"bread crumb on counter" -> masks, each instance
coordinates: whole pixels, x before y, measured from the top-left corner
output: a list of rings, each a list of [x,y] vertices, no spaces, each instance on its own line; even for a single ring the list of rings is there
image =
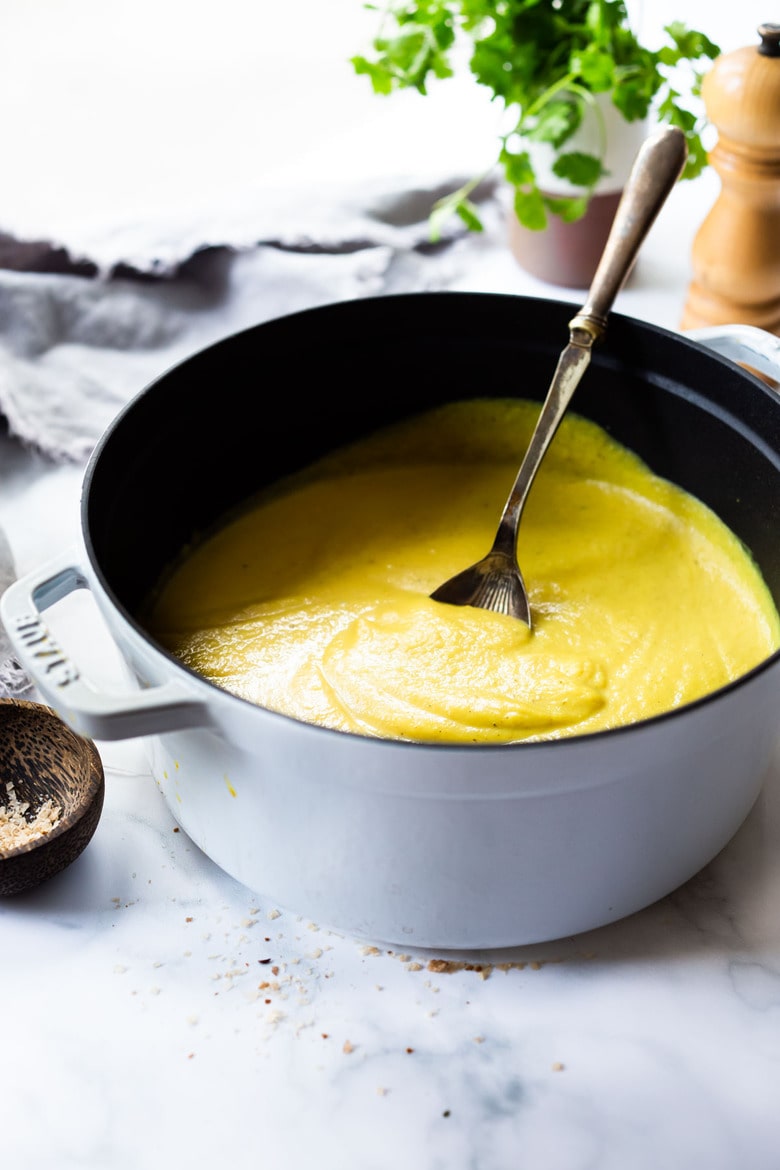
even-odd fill
[[[483,981],[489,978],[493,968],[492,964],[471,963],[457,960],[431,959],[427,965],[427,970],[432,973],[443,974],[451,974],[457,971],[464,971],[475,972]]]

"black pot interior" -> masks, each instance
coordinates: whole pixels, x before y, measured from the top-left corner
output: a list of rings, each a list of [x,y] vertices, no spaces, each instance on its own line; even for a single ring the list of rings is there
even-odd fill
[[[120,608],[137,621],[161,576],[186,546],[264,486],[312,462],[324,452],[390,422],[450,400],[479,396],[543,397],[568,334],[568,322],[580,306],[559,301],[488,293],[435,292],[392,295],[324,306],[263,323],[213,346],[166,373],[131,402],[102,438],[87,469],[82,504],[83,535],[98,578]],[[662,474],[710,505],[751,550],[780,606],[780,397],[759,378],[677,334],[614,313],[569,409],[595,420]]]

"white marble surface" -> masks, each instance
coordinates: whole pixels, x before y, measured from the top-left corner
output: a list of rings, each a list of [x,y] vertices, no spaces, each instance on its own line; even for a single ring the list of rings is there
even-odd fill
[[[163,1166],[344,1170],[384,1170],[410,1164],[433,1170],[487,1170],[539,1166],[552,1170],[734,1170],[776,1170],[780,1162],[780,759],[775,761],[755,808],[724,852],[682,889],[628,920],[578,938],[496,954],[450,956],[471,966],[431,971],[440,955],[372,949],[275,905],[223,875],[175,826],[147,770],[143,743],[98,744],[107,774],[106,805],[94,839],[72,868],[37,891],[0,902],[0,1093],[4,1122],[1,1163],[10,1170],[155,1170]],[[4,437],[0,442],[0,517],[23,573],[78,537],[81,467],[51,465]],[[715,193],[712,177],[673,193],[617,309],[675,329],[685,300],[691,237]],[[501,248],[488,243],[459,287],[570,296],[524,276]],[[87,606],[70,620],[108,680],[116,667],[112,646]],[[758,8],[732,43],[752,42],[756,21],[772,16]]]

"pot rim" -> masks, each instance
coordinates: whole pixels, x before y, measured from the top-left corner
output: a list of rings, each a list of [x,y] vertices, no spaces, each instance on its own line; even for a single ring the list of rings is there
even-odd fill
[[[173,374],[198,361],[203,355],[231,345],[239,338],[274,324],[274,319],[261,322],[225,336],[169,367],[136,393],[115,416],[94,447],[84,473],[81,499],[82,545],[94,578],[106,600],[122,617],[134,635],[170,669],[185,677],[188,686],[204,690],[207,696],[241,709],[261,710],[268,716],[321,735],[328,734],[345,739],[383,745],[384,750],[432,749],[439,753],[495,753],[557,749],[559,753],[565,745],[572,749],[585,743],[598,743],[638,733],[722,701],[733,692],[748,685],[780,662],[780,649],[737,678],[722,686],[678,707],[618,726],[546,739],[521,740],[505,743],[444,743],[416,740],[395,740],[308,723],[304,720],[254,703],[220,687],[185,665],[155,639],[117,597],[98,560],[89,532],[88,508],[91,486],[104,451],[127,416]],[[305,324],[312,316],[334,311],[347,313],[357,306],[371,307],[392,300],[420,301],[429,298],[518,303],[529,302],[554,307],[560,312],[579,311],[580,305],[567,300],[507,293],[448,290],[397,292],[313,306],[285,315],[285,322]],[[624,313],[612,312],[609,319],[624,322],[645,332],[663,337],[733,371],[738,368],[740,376],[760,392],[778,398],[763,378],[730,358],[695,339]]]

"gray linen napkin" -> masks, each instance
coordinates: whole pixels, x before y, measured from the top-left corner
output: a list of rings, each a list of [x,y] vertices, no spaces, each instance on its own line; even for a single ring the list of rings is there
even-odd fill
[[[110,421],[129,398],[165,369],[221,337],[253,324],[320,304],[391,292],[443,288],[460,275],[477,240],[454,223],[437,246],[429,242],[428,216],[433,202],[458,181],[435,188],[373,186],[360,198],[352,189],[328,205],[277,195],[269,204],[231,220],[223,209],[220,223],[154,223],[118,226],[114,232],[88,240],[17,242],[7,235],[0,256],[0,342],[0,408],[14,436],[56,460],[84,461]],[[501,216],[496,185],[488,180],[473,195],[485,218]]]
[[[6,417],[10,435],[54,462],[85,463],[101,434],[131,397],[173,364],[227,335],[263,321],[322,304],[374,295],[445,288],[464,275],[475,252],[490,244],[490,233],[502,220],[501,187],[489,179],[471,194],[488,229],[481,238],[451,221],[439,243],[430,243],[428,217],[434,201],[461,184],[457,179],[435,186],[409,182],[379,183],[302,198],[299,192],[269,192],[196,221],[180,218],[93,227],[66,240],[20,240],[0,228],[0,413]],[[12,657],[6,635],[0,627],[0,695],[20,695],[31,685]],[[0,594],[15,577],[13,554],[0,530]]]

